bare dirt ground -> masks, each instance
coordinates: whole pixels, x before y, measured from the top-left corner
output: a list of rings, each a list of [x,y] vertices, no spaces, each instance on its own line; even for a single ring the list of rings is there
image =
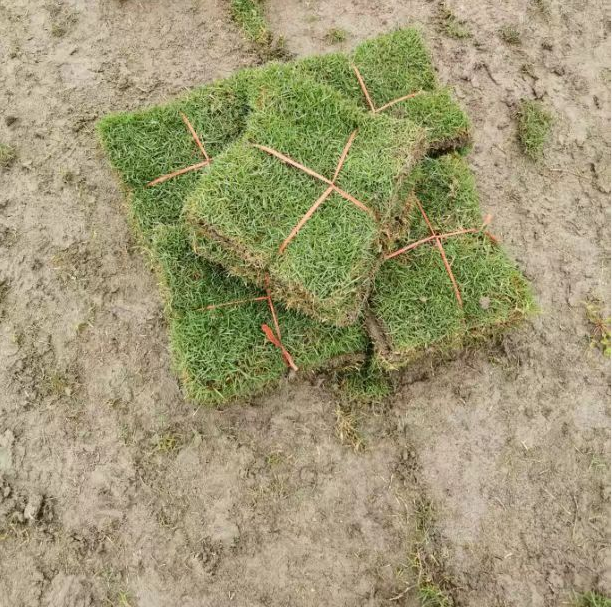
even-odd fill
[[[433,370],[357,420],[366,448],[358,454],[336,436],[336,398],[325,386],[291,382],[275,394],[222,411],[199,410],[183,400],[170,368],[161,303],[155,282],[127,227],[121,193],[97,144],[92,125],[104,113],[160,102],[188,88],[257,62],[257,55],[231,23],[222,0],[53,0],[0,0],[0,142],[16,147],[17,159],[0,173],[0,607],[418,606],[416,558],[459,607],[531,607],[569,605],[574,591],[610,592],[609,360],[590,346],[584,301],[598,297],[609,315],[610,6],[602,0],[449,1],[448,6],[470,28],[471,38],[448,37],[437,2],[398,0],[270,0],[267,10],[271,28],[297,55],[350,47],[365,38],[403,24],[420,24],[432,47],[442,81],[453,86],[475,123],[476,145],[470,160],[496,231],[533,282],[543,312],[540,317],[498,345]],[[542,163],[527,162],[518,149],[513,111],[520,97],[541,98],[556,112],[555,131]],[[522,43],[508,46],[497,33],[505,24],[517,26]],[[347,40],[335,46],[325,40],[330,27],[347,30]]]

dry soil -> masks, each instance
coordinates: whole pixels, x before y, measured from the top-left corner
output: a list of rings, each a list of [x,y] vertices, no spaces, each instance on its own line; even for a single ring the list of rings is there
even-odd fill
[[[418,563],[459,607],[536,607],[570,605],[573,591],[610,591],[609,360],[592,346],[584,302],[600,299],[603,316],[609,315],[610,175],[610,14],[605,0],[479,0],[446,2],[471,36],[457,39],[439,2],[408,0],[269,0],[266,11],[273,32],[297,55],[352,47],[365,38],[403,24],[419,24],[433,50],[441,81],[452,86],[475,122],[476,145],[470,156],[486,210],[495,215],[494,228],[534,284],[542,315],[500,343],[430,371],[413,382],[405,376],[397,394],[380,406],[340,413],[326,381],[286,383],[277,393],[221,411],[198,409],[184,401],[170,366],[158,287],[128,228],[120,190],[94,137],[94,120],[107,113],[164,101],[183,90],[258,62],[258,55],[231,22],[223,0],[0,0],[0,142],[15,147],[17,158],[0,172],[0,599],[1,607],[417,606]],[[557,116],[552,136],[541,163],[527,161],[518,148],[514,112],[520,98],[542,99]],[[512,46],[499,37],[503,25],[517,28],[521,42]],[[344,430],[359,431],[366,449],[355,452]],[[332,27],[346,30],[346,41],[333,45],[327,33]]]

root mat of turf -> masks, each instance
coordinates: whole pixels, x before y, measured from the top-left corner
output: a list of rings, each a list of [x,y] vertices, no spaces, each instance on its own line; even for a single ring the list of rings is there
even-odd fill
[[[174,364],[189,397],[202,404],[221,404],[236,398],[253,396],[274,385],[287,373],[279,350],[265,339],[260,325],[271,324],[270,311],[265,300],[208,310],[207,306],[262,296],[262,292],[238,279],[230,277],[219,267],[207,262],[192,252],[184,229],[175,225],[156,229],[153,244],[153,249],[166,299]],[[354,326],[342,329],[324,325],[275,304],[283,343],[302,372],[324,368],[355,365],[363,359],[367,338],[361,326]]]
[[[155,226],[178,222],[186,194],[192,191],[202,172],[189,173],[148,189],[146,184],[158,177],[198,162],[202,158],[180,116],[181,111],[186,114],[213,159],[244,132],[253,101],[258,98],[258,82],[269,80],[268,72],[296,72],[334,87],[361,108],[369,109],[351,66],[352,60],[359,67],[374,101],[379,105],[421,87],[424,93],[386,110],[384,114],[407,118],[427,129],[429,148],[439,150],[464,146],[469,142],[469,120],[447,91],[436,88],[432,64],[420,34],[413,29],[407,28],[365,42],[356,49],[352,57],[341,54],[333,54],[311,57],[287,64],[274,64],[240,71],[226,79],[200,87],[170,103],[135,112],[110,115],[99,121],[98,130],[104,147],[130,196],[130,216],[146,244]],[[380,46],[381,59],[377,55]]]
[[[379,264],[383,235],[400,213],[404,205],[403,184],[424,153],[425,139],[422,129],[407,121],[362,112],[333,89],[301,78],[278,79],[273,72],[268,84],[260,86],[259,109],[250,115],[245,137],[217,158],[186,203],[185,216],[193,234],[198,252],[205,255],[208,241],[232,252],[233,258],[216,259],[232,273],[262,286],[265,275],[269,273],[273,297],[321,321],[344,326],[355,322],[369,292],[371,280]],[[335,182],[352,200],[335,191],[314,213],[283,251],[282,245],[304,215],[329,187],[326,183],[258,148],[254,144],[265,146],[291,158],[319,174],[332,180],[347,142],[356,134]],[[243,260],[235,265],[235,256]]]
[[[446,238],[443,245],[461,294],[463,307],[459,305],[441,255],[435,244],[427,243],[384,263],[376,279],[370,302],[369,328],[375,344],[377,359],[386,368],[398,368],[427,355],[443,354],[480,338],[497,333],[505,327],[515,324],[535,309],[528,283],[500,246],[496,244],[483,232]],[[421,176],[415,192],[437,233],[446,233],[463,228],[478,227],[482,222],[474,180],[465,161],[457,155],[452,154],[435,159],[428,159],[420,166]],[[429,236],[431,232],[415,207],[407,244]]]

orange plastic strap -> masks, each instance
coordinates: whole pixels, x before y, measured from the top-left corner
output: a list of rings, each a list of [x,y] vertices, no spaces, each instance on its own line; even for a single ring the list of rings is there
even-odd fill
[[[359,82],[360,86],[368,104],[372,112],[372,113],[376,113],[376,109],[370,96],[369,92],[361,75],[361,74],[356,65],[352,65],[353,69]]]
[[[352,145],[357,134],[357,130],[354,130],[349,137],[342,152],[332,179],[332,183],[336,184],[335,183],[340,172],[348,155],[350,149]]]
[[[266,274],[265,279],[265,284],[266,296],[276,333],[275,335],[267,324],[262,324],[262,330],[271,343],[281,350],[281,352],[288,367],[297,372],[298,369],[291,356],[282,343],[280,327],[272,299],[271,295],[269,275]]]
[[[329,185],[332,185],[332,181],[285,155],[267,146],[256,144],[251,144],[256,148],[276,157],[285,163],[290,165]]]
[[[417,91],[403,96],[388,102],[380,107],[376,108],[373,102],[363,78],[357,66],[353,64],[352,67],[358,80],[360,86],[372,113],[379,113],[398,103],[412,98],[422,93],[424,91]]]
[[[191,134],[197,145],[202,154],[206,160],[211,160],[207,153],[201,141],[194,128],[185,114],[181,112],[180,114],[183,120]]]
[[[152,181],[146,184],[147,188],[164,182],[178,176],[192,171],[197,170],[209,165],[211,159],[198,163],[159,177]]]
[[[279,248],[279,253],[282,254],[288,245],[293,239],[318,208],[329,196],[334,191],[332,185],[325,190],[325,191],[317,200],[295,226]]]
[[[329,179],[289,157],[267,146],[257,144],[253,144],[253,146],[277,158],[283,162],[325,183],[329,186],[325,192],[317,199],[292,230],[287,237],[279,247],[279,254],[283,253],[287,247],[314,213],[329,196],[333,191],[356,206],[361,210],[375,217],[375,215],[373,211],[353,196],[337,186],[336,181],[346,160],[347,156],[357,134],[357,129],[351,133],[344,147],[337,165],[332,180]]]
[[[452,284],[459,306],[463,308],[463,304],[460,291],[443,247],[439,236],[435,231],[424,209],[419,200],[415,197],[415,203],[418,207],[432,235],[435,239],[436,245],[442,258],[443,262]]]
[[[268,340],[275,346],[280,349],[282,355],[287,366],[296,372],[298,369],[288,351],[284,347],[280,340],[275,336],[271,328],[267,324],[262,324],[261,328],[265,335]]]
[[[189,166],[159,177],[146,184],[146,187],[152,187],[173,178],[192,171],[198,170],[207,166],[212,162],[195,130],[187,117],[184,113],[180,112],[181,117],[186,126],[204,158],[204,161]]]
[[[472,228],[470,229],[464,229],[443,234],[433,235],[422,239],[393,252],[385,256],[385,260],[388,260],[414,249],[421,245],[432,241],[437,238],[441,239],[446,239],[454,236],[471,233],[476,233],[480,229]]]
[[[377,107],[376,113],[381,112],[399,103],[415,97],[423,93],[423,91],[417,91],[398,98],[389,102],[378,108]]]

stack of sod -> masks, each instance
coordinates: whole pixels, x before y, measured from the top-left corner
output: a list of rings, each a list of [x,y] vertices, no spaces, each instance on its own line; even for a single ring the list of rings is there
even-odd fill
[[[233,399],[249,397],[275,385],[285,375],[286,369],[279,351],[266,340],[261,329],[262,323],[272,325],[271,313],[265,300],[247,301],[265,295],[262,291],[229,276],[218,266],[207,262],[192,252],[184,227],[176,226],[158,226],[153,236],[153,252],[165,297],[170,327],[170,339],[175,368],[182,381],[186,394],[196,402],[219,405]],[[301,371],[354,366],[363,360],[367,341],[365,332],[360,325],[342,328],[322,324],[277,304],[275,308],[282,334],[283,343]],[[231,302],[243,302],[227,306]]]
[[[362,44],[351,56],[329,55],[282,65],[275,64],[238,73],[227,79],[203,87],[169,104],[134,113],[109,116],[98,125],[102,141],[127,190],[134,227],[160,275],[170,327],[173,360],[189,396],[199,403],[220,404],[232,399],[248,397],[272,386],[287,372],[278,349],[263,337],[261,323],[272,324],[266,301],[206,309],[229,302],[263,296],[262,290],[227,275],[220,267],[193,254],[181,216],[185,200],[193,194],[202,175],[211,169],[189,172],[151,188],[146,184],[160,176],[203,160],[180,116],[185,112],[215,162],[222,153],[244,135],[252,112],[264,107],[260,92],[273,72],[308,78],[334,88],[363,110],[371,110],[351,66],[356,64],[376,108],[411,92],[422,90],[418,95],[377,112],[394,118],[408,118],[426,130],[429,150],[461,149],[469,143],[469,121],[444,90],[437,89],[430,61],[419,35],[412,30],[402,30]],[[361,324],[340,329],[322,325],[275,302],[285,345],[301,370],[319,369],[338,364],[353,365],[371,348]],[[375,340],[376,361],[385,367],[399,366],[396,358],[442,347],[448,340],[442,329],[435,340],[413,339],[414,349],[404,348],[411,327],[423,322],[422,317],[406,314],[403,319],[385,317],[394,293],[391,281],[384,285],[384,275],[399,259],[384,263],[372,301],[372,310],[379,306],[379,326],[393,326],[398,337],[393,344],[386,330],[385,343]],[[480,333],[519,318],[500,312],[496,319],[484,320],[479,329]],[[421,181],[437,165],[428,161],[410,177]],[[486,295],[480,303],[491,307]],[[395,360],[388,354],[396,349]],[[448,281],[444,285],[453,294]]]
[[[385,262],[377,276],[369,303],[370,311],[368,326],[375,346],[376,360],[383,368],[399,368],[426,356],[434,358],[456,350],[482,337],[493,335],[521,320],[534,309],[534,301],[528,284],[497,242],[481,229],[483,222],[474,180],[465,160],[455,153],[435,159],[426,159],[419,168],[420,175],[415,177],[415,194],[436,233],[445,234],[476,227],[477,232],[450,236],[441,241],[460,293],[460,305],[441,254],[434,241],[429,241]],[[432,234],[419,208],[415,204],[408,237],[397,248],[428,238]]]
[[[193,234],[195,251],[225,267],[230,272],[262,287],[268,274],[273,298],[320,321],[346,326],[355,322],[361,312],[380,262],[384,236],[404,207],[406,196],[403,184],[425,152],[426,138],[423,130],[409,121],[362,112],[331,88],[303,78],[278,78],[274,76],[260,85],[256,111],[251,114],[244,137],[218,156],[186,203],[186,218]],[[365,208],[330,189],[328,184],[263,150],[258,145],[275,150],[334,182]],[[330,195],[283,250],[283,243],[311,207],[327,191]],[[337,168],[347,143],[355,135],[340,172]]]

